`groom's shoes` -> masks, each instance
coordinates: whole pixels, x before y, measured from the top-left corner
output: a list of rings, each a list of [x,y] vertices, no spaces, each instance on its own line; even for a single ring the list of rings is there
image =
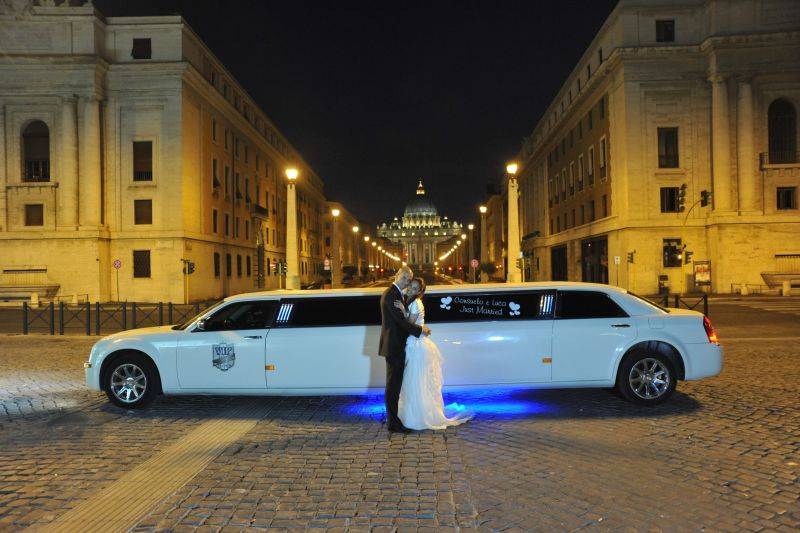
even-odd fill
[[[394,425],[392,426],[388,426],[387,428],[389,432],[394,433],[398,433],[407,434],[412,433],[413,430],[410,429],[402,425]]]

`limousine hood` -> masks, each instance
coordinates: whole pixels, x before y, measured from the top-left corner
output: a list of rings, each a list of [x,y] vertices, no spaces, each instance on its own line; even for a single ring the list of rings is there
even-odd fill
[[[143,336],[144,335],[149,336],[155,334],[166,333],[172,331],[173,326],[169,325],[165,326],[157,326],[133,329],[123,331],[112,334],[104,338],[111,340],[123,339]]]

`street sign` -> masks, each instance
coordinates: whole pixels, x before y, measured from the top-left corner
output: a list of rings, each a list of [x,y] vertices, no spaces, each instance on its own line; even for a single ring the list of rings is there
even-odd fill
[[[122,264],[120,259],[115,259],[113,263],[113,267],[116,269],[120,269]]]
[[[476,259],[472,259],[470,263],[472,268],[478,268],[479,264],[479,261]]]
[[[711,272],[710,261],[696,261],[693,264],[695,286],[711,286]]]
[[[619,256],[614,256],[614,261],[615,265],[619,265],[621,262],[621,257]]]

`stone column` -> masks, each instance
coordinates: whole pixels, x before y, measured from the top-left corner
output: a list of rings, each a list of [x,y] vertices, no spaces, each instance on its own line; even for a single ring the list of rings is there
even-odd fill
[[[481,267],[488,262],[488,234],[486,224],[486,213],[481,213],[480,244],[480,265]],[[485,271],[481,270],[480,276],[481,282],[488,282],[488,275]]]
[[[731,188],[730,149],[730,124],[727,85],[725,78],[721,76],[711,77],[712,89],[712,146],[714,211],[731,211]]]
[[[739,209],[743,211],[754,211],[758,209],[759,192],[757,187],[754,169],[755,158],[752,86],[750,80],[741,80],[738,84],[737,123],[738,182],[739,198],[740,202]]]
[[[76,98],[63,97],[61,107],[61,146],[59,151],[60,169],[58,195],[59,199],[58,220],[58,226],[75,228],[77,224],[78,210],[78,151]]]
[[[519,205],[519,198],[518,181],[516,176],[510,175],[508,179],[508,200],[507,243],[507,276],[506,281],[510,283],[517,283],[522,281],[521,270],[516,266],[516,262],[520,255]]]
[[[300,277],[299,268],[298,245],[297,220],[296,191],[295,185],[291,180],[287,185],[287,214],[286,245],[286,261],[287,265],[286,286],[287,289],[300,289]]]
[[[341,252],[339,241],[338,220],[338,216],[332,216],[331,219],[332,228],[331,249],[331,288],[341,288],[342,284],[342,275]]]
[[[79,141],[79,169],[80,175],[78,184],[79,196],[79,221],[81,226],[99,226],[100,222],[101,188],[101,166],[100,150],[101,146],[100,129],[100,101],[95,97],[80,97],[83,125]]]

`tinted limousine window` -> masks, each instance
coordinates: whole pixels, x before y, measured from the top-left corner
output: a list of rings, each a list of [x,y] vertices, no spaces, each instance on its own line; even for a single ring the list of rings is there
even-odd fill
[[[552,318],[554,294],[541,292],[507,292],[485,293],[461,293],[455,292],[451,294],[440,294],[426,296],[424,300],[426,313],[426,322],[441,322],[487,320],[510,320]]]
[[[425,296],[426,323],[489,320],[510,320],[552,318],[555,301],[555,293],[531,292],[485,293],[480,294],[452,292],[454,293],[431,295]],[[278,327],[314,327],[335,326],[380,325],[381,321],[380,304],[380,296],[298,298],[282,299],[274,324]]]
[[[607,295],[601,292],[583,291],[559,291],[557,314],[558,318],[569,319],[611,318],[628,317],[627,313],[623,310]]]

